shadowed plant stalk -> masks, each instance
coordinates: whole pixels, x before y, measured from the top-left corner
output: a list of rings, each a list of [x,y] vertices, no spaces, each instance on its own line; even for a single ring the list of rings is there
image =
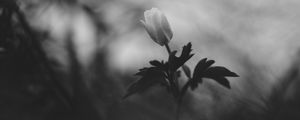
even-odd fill
[[[123,98],[124,99],[133,94],[138,93],[142,93],[147,90],[152,86],[159,84],[165,87],[169,93],[173,96],[176,102],[176,120],[180,120],[180,115],[183,98],[188,89],[195,90],[202,81],[203,78],[208,78],[215,81],[220,84],[229,89],[230,89],[230,84],[226,77],[239,77],[236,73],[232,72],[226,68],[221,66],[211,66],[216,62],[213,60],[209,60],[206,58],[200,60],[195,67],[192,75],[190,68],[185,64],[194,54],[191,53],[193,44],[189,43],[183,47],[181,53],[179,57],[176,56],[177,51],[172,51],[169,46],[169,43],[173,37],[173,33],[166,17],[161,11],[156,8],[149,9],[151,10],[146,10],[144,13],[145,20],[141,20],[141,21],[152,40],[161,46],[165,46],[169,56],[167,62],[155,60],[148,62],[153,66],[142,68],[134,75],[141,76],[141,78],[129,86],[126,93]],[[181,89],[180,87],[178,79],[180,76],[180,72],[179,68],[182,68],[183,73],[187,76],[188,80]]]
[[[180,97],[178,98],[177,99],[176,103],[177,105],[175,109],[176,109],[176,120],[179,120],[180,119],[180,115],[181,103],[182,99]],[[165,44],[166,49],[169,55],[171,54],[171,50],[168,44]],[[177,83],[176,88],[176,90],[179,91],[179,87]],[[179,92],[179,96],[181,96],[181,92]],[[170,73],[171,75],[174,73]]]
[[[175,109],[176,111],[176,120],[180,120],[180,116],[181,106],[182,101],[183,97],[182,99],[184,93],[185,93],[188,87],[188,86],[187,84],[189,83],[185,84],[184,87],[180,90],[178,83],[178,81],[176,87],[177,91],[179,91],[179,95],[177,99],[176,97],[176,104],[177,104]],[[171,50],[168,44],[165,44],[166,49],[169,55],[171,54]],[[184,65],[180,67],[182,67],[183,71],[184,69],[184,67],[183,66],[186,66]],[[190,80],[190,76],[186,76],[189,78]]]

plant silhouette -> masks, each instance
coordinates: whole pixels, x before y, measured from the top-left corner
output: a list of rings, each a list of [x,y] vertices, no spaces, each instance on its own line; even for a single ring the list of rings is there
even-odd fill
[[[213,60],[209,60],[206,58],[200,60],[193,71],[193,76],[190,69],[185,63],[195,54],[191,53],[192,49],[192,44],[190,43],[184,46],[181,53],[179,57],[176,56],[177,51],[172,51],[168,44],[172,38],[173,34],[166,18],[163,13],[156,8],[151,8],[153,9],[145,11],[145,21],[142,21],[143,24],[150,36],[154,41],[160,45],[165,46],[169,54],[168,60],[166,62],[157,60],[153,60],[149,62],[152,66],[140,69],[135,75],[141,76],[141,78],[129,86],[126,93],[123,98],[124,99],[136,93],[142,93],[147,90],[151,87],[158,84],[166,88],[169,93],[171,93],[177,102],[177,115],[176,119],[179,119],[180,105],[184,96],[188,89],[195,90],[200,82],[201,84],[204,78],[208,78],[215,81],[226,88],[230,89],[230,84],[226,77],[237,77],[239,76],[235,73],[222,66],[211,66],[216,62]],[[188,79],[181,89],[178,79],[180,76],[180,66]]]

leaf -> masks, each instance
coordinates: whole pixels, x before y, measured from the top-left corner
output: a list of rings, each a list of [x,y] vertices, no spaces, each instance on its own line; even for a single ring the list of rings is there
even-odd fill
[[[162,66],[161,62],[160,62],[157,60],[153,60],[149,62],[150,64],[157,67]]]
[[[158,60],[153,60],[149,62],[152,66],[159,68],[159,69],[167,71],[168,69],[168,63],[164,63],[164,61],[159,62]]]
[[[191,78],[191,72],[190,68],[186,65],[183,65],[182,68],[185,74],[188,78]]]
[[[236,73],[232,72],[226,68],[221,66],[214,66],[212,67],[210,66],[216,62],[213,60],[207,60],[207,58],[203,58],[205,59],[200,60],[196,66],[194,70],[193,77],[190,82],[190,86],[192,90],[193,90],[198,87],[198,83],[202,83],[202,78],[209,78],[214,80],[220,84],[226,87],[226,88],[230,88],[230,84],[228,80],[224,77],[238,77],[238,75]]]
[[[226,68],[221,66],[213,66],[215,67],[211,67],[206,70],[204,78],[205,77],[219,76],[234,77],[239,77],[236,73],[232,72]]]
[[[208,60],[207,62],[207,58],[203,58],[205,59],[200,60],[196,66],[194,70],[193,76],[191,84],[191,89],[194,90],[198,85],[198,83],[202,83],[202,75],[204,71],[208,68],[214,63],[216,62],[213,60]]]
[[[211,76],[210,78],[214,80],[218,83],[229,89],[231,88],[230,83],[229,83],[228,79],[224,78],[226,77],[216,76]]]
[[[165,78],[165,73],[158,68],[156,67],[149,67],[151,68],[146,68],[140,69],[140,71],[135,74],[143,77],[139,79],[139,80],[130,85],[125,96],[122,98],[124,99],[128,97],[133,94],[138,93],[144,92],[145,91],[149,88],[157,84],[162,84],[167,85]]]
[[[188,43],[188,44],[184,46],[181,54],[180,57],[176,57],[176,55],[175,55],[177,51],[172,51],[174,52],[170,53],[169,59],[168,63],[169,61],[169,69],[174,72],[175,71],[180,67],[194,55],[195,54],[191,54],[192,49],[191,48],[192,44],[191,46],[191,43]]]
[[[226,68],[225,67],[217,66],[213,66],[215,67],[211,67],[206,70],[203,76],[203,77],[208,78],[210,78],[214,80],[220,84],[228,88],[231,88],[229,82],[225,77],[239,77],[236,73],[232,72]]]
[[[196,66],[194,70],[193,77],[193,78],[197,78],[202,76],[203,72],[213,64],[216,62],[213,60],[208,60],[207,62],[207,58],[203,58],[205,59],[200,60]]]

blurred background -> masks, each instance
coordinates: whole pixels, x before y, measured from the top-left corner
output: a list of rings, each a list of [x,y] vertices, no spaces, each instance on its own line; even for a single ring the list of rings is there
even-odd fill
[[[207,79],[194,91],[189,91],[184,98],[180,115],[180,120],[228,120],[236,119],[241,120],[267,120],[300,119],[299,69],[300,27],[300,1],[296,0],[205,0],[69,0],[25,0],[15,1],[3,0],[0,11],[1,16],[0,73],[1,86],[0,91],[0,118],[5,120],[64,119],[129,120],[176,120],[176,103],[170,94],[162,87],[156,86],[142,94],[135,94],[126,99],[122,99],[128,86],[139,78],[133,75],[141,68],[151,65],[147,62],[154,59],[167,60],[168,53],[165,49],[153,42],[139,21],[144,18],[144,11],[155,7],[164,12],[169,22],[174,34],[170,44],[171,49],[180,51],[184,45],[191,41],[195,56],[186,64],[193,69],[199,59],[206,58],[215,60],[217,65],[224,66],[241,76],[237,78],[229,78],[232,89],[227,89],[211,80]],[[27,26],[20,20],[18,12],[11,10],[14,3],[19,7]],[[180,81],[185,82],[184,77]]]

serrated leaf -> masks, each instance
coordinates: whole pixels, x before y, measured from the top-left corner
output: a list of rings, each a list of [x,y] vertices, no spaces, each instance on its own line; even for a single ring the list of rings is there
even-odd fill
[[[183,65],[182,68],[185,74],[188,78],[191,78],[191,72],[190,68],[186,65]]]
[[[226,88],[230,88],[230,84],[228,80],[224,77],[237,77],[239,76],[235,73],[231,71],[224,67],[220,66],[215,66],[211,67],[211,65],[216,61],[212,60],[207,60],[207,58],[203,58],[205,59],[200,60],[196,66],[194,70],[193,77],[190,82],[190,86],[192,90],[193,90],[198,87],[198,84],[201,83],[202,83],[202,78],[209,78],[214,80],[218,83],[226,87]]]
[[[151,67],[149,68],[144,68],[138,70],[140,71],[135,74],[137,76],[142,76],[146,75],[148,71],[152,69],[157,69],[155,67]]]
[[[169,61],[169,68],[171,71],[175,71],[180,67],[194,55],[195,54],[191,54],[192,49],[191,48],[192,44],[191,46],[191,43],[188,43],[188,44],[184,46],[182,51],[180,57],[177,57],[176,54],[177,51],[174,51],[170,53],[169,59],[168,63]]]
[[[159,62],[158,60],[153,60],[149,62],[151,65],[161,70],[166,71],[168,70],[168,63],[166,62],[165,64],[164,61]]]
[[[214,80],[220,84],[228,88],[230,88],[230,86],[229,81],[224,77],[238,77],[238,75],[236,73],[232,72],[226,68],[225,67],[217,66],[213,66],[215,67],[211,67],[206,70],[203,76],[203,77],[208,78],[210,78]]]
[[[125,96],[122,98],[124,99],[131,95],[136,93],[140,93],[145,91],[149,88],[157,84],[166,84],[165,75],[165,73],[159,69],[155,67],[151,67],[149,68],[145,68],[140,70],[136,75],[142,76],[142,78],[130,85]]]
[[[180,57],[183,58],[189,59],[192,55],[193,57],[193,54],[190,54],[192,50],[192,48],[191,50],[192,45],[189,41],[189,43],[183,47],[182,53]]]
[[[196,83],[193,84],[196,84],[198,82],[202,83],[200,82],[202,82],[202,78],[201,80],[204,71],[210,67],[211,65],[215,63],[215,61],[213,60],[207,60],[207,58],[203,58],[205,59],[200,60],[196,66],[194,70],[193,76],[193,80],[194,79]]]

